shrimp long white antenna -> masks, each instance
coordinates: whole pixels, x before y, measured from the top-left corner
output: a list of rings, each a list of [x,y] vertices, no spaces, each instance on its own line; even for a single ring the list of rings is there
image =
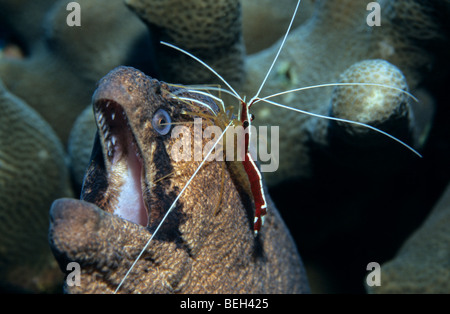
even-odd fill
[[[167,46],[183,53],[195,60],[201,64],[214,74],[217,77],[231,90],[233,94],[238,100],[242,101],[242,99],[240,96],[230,84],[220,75],[210,66],[200,59],[192,54],[181,48],[169,43],[162,41],[160,41],[161,44]]]
[[[201,88],[199,89],[187,89],[185,90],[181,89],[172,93],[173,95],[177,95],[182,93],[186,91],[190,93],[198,94],[209,97],[213,99],[220,104],[224,112],[226,111],[224,103],[222,99],[208,92],[210,89],[205,88]],[[210,108],[210,106],[206,104],[206,107]],[[234,96],[235,98],[235,95],[230,92],[230,94]],[[177,97],[175,98],[182,99],[182,97],[181,97]],[[199,101],[194,99],[193,101],[197,102]],[[230,91],[224,90],[222,90],[228,92]],[[190,88],[194,88],[196,87],[192,87]],[[186,97],[185,100],[187,100]],[[205,91],[202,90],[207,90]],[[214,113],[216,116],[215,112]]]
[[[250,101],[250,105],[253,104],[253,100],[259,97],[259,96],[275,64],[283,48],[287,38],[291,29],[301,1],[302,0],[298,0],[296,7],[292,16],[290,23],[282,41],[282,42],[272,63],[263,81],[260,86],[258,91],[254,97]]]
[[[168,216],[174,208],[176,204],[179,199],[183,194],[192,181],[211,154],[228,129],[232,125],[232,120],[228,125],[223,131],[207,154],[183,188],[173,202],[169,209],[166,213],[148,241],[139,254],[123,278],[119,284],[114,292],[115,295],[119,290],[130,273],[138,261],[146,250],[153,239]]]
[[[326,84],[313,85],[294,89],[281,92],[260,98],[254,98],[253,104],[262,101],[278,96],[299,91],[302,91],[317,88],[325,87],[348,86],[371,86],[382,87],[391,89],[399,91],[405,94],[413,99],[414,101],[419,102],[419,101],[415,96],[408,92],[400,88],[388,85],[376,83],[324,83]]]
[[[311,116],[341,122],[352,124],[364,127],[370,129],[379,133],[399,143],[408,149],[421,158],[423,156],[413,148],[404,142],[386,132],[367,124],[351,120],[344,119],[313,113],[303,110],[284,105],[275,102],[267,99],[262,98],[257,100],[266,102],[272,105],[290,110],[301,113]]]
[[[195,90],[196,90],[215,91],[219,93],[225,93],[230,95],[240,101],[244,100],[241,98],[237,98],[235,94],[234,94],[230,91],[226,89],[220,88],[222,87],[206,86],[191,85],[187,85],[185,86]]]
[[[207,104],[199,100],[193,98],[185,97],[180,97],[176,96],[173,98],[180,100],[188,101],[193,102],[202,106],[203,106],[209,110],[216,116],[217,116],[216,112]]]
[[[202,95],[209,97],[213,99],[217,102],[220,103],[224,112],[226,111],[225,108],[225,106],[223,100],[218,97],[215,96],[207,92],[200,91],[198,90],[193,90],[189,89],[191,90],[186,90],[190,93],[194,93]]]

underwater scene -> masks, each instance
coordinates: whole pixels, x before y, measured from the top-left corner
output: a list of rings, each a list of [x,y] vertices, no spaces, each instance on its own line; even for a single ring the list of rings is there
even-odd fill
[[[363,294],[450,293],[450,73],[450,0],[300,0],[0,0],[0,293],[66,294],[176,294]]]

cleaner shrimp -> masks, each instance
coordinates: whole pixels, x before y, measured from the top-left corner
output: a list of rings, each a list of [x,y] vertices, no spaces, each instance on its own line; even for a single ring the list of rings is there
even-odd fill
[[[195,60],[210,71],[225,85],[227,89],[223,89],[219,87],[185,87],[189,93],[209,97],[217,103],[219,110],[218,114],[206,103],[190,97],[182,97],[173,93],[173,98],[183,102],[191,102],[208,110],[212,114],[205,116],[213,119],[223,131],[208,151],[199,165],[171,205],[147,242],[117,287],[114,293],[117,293],[140,258],[147,249],[151,242],[175,207],[178,201],[194,178],[207,161],[218,144],[231,126],[242,126],[245,131],[244,156],[242,163],[248,178],[255,209],[253,229],[257,237],[264,223],[264,219],[267,212],[267,205],[264,193],[261,173],[250,153],[250,127],[254,119],[251,110],[252,106],[260,102],[317,118],[335,121],[347,124],[351,124],[374,131],[401,145],[417,156],[422,157],[420,153],[404,142],[390,134],[375,127],[364,123],[310,112],[300,109],[287,106],[273,100],[275,97],[316,88],[346,86],[371,86],[375,88],[385,88],[395,90],[406,95],[414,100],[419,101],[407,91],[393,86],[375,83],[329,83],[303,87],[293,89],[262,97],[260,96],[285,44],[301,2],[298,0],[288,27],[275,56],[255,95],[247,102],[223,77],[207,64],[192,54],[172,44],[163,41],[161,44],[174,49],[186,55]],[[224,102],[221,98],[213,95],[211,91],[225,92],[239,102],[239,111],[237,117],[227,113]],[[166,123],[160,121],[162,127]]]

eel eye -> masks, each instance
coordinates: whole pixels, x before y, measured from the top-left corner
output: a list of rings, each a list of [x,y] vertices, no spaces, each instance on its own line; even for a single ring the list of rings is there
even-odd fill
[[[157,110],[153,117],[152,121],[152,125],[155,130],[161,135],[165,135],[168,134],[171,128],[171,119],[168,113],[164,109],[160,109],[158,110]]]

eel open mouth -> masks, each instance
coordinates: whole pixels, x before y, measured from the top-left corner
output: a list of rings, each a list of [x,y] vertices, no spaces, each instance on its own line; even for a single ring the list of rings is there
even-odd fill
[[[140,225],[147,226],[149,214],[143,195],[147,187],[145,180],[145,171],[143,163],[142,154],[127,118],[125,111],[121,105],[114,101],[110,100],[99,100],[94,105],[94,111],[103,154],[104,169],[106,172],[106,180],[107,186],[103,197],[95,199],[102,201],[96,202],[99,207],[120,217]]]

